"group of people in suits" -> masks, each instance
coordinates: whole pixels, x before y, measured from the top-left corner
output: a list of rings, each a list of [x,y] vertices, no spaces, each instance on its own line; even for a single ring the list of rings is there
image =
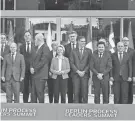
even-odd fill
[[[10,46],[6,45],[6,35],[1,34],[1,59],[2,75],[1,77],[2,81],[6,83],[6,94],[7,102],[10,103],[13,101],[13,93],[14,95],[14,102],[19,103],[20,86],[22,81],[23,87],[23,102],[28,103],[30,93],[31,95],[31,103],[44,103],[44,99],[45,83],[47,82],[48,86],[48,90],[49,100],[50,103],[59,103],[59,95],[61,95],[61,103],[66,103],[66,93],[68,98],[68,103],[88,103],[88,92],[89,80],[92,71],[92,78],[94,90],[94,104],[100,104],[100,94],[102,89],[103,99],[103,104],[109,104],[110,85],[113,85],[114,101],[115,104],[133,104],[133,82],[135,82],[135,50],[129,48],[129,39],[125,36],[122,41],[117,43],[117,46],[114,53],[111,53],[106,47],[106,43],[105,39],[100,39],[97,44],[97,50],[93,52],[88,48],[86,48],[86,40],[84,36],[78,36],[76,31],[72,31],[68,33],[69,43],[64,46],[60,44],[58,44],[56,40],[52,42],[52,49],[51,51],[45,42],[43,34],[37,34],[33,43],[32,39],[31,34],[28,30],[24,34],[24,43],[20,46],[19,53],[17,50],[17,43],[11,43]],[[3,51],[3,43],[5,47]],[[31,90],[28,88],[31,87]]]

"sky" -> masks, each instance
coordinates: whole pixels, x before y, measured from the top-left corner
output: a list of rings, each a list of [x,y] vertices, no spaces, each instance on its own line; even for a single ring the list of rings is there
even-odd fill
[[[86,17],[80,17],[68,18],[64,17],[66,18],[61,18],[61,27],[64,27],[64,24],[70,24],[71,22],[72,20],[73,22],[73,24],[76,25],[86,25],[87,24],[86,19]],[[50,22],[50,21],[54,23],[56,23],[56,18],[30,18],[29,21],[30,21],[34,24],[46,22]],[[98,22],[96,18],[92,18],[92,26],[97,26],[97,22]]]

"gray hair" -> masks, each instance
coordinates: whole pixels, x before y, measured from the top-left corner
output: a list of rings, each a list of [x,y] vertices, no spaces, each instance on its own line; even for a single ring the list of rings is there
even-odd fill
[[[43,40],[44,42],[44,38],[43,34],[39,33],[35,36],[36,39],[36,36],[39,40]]]
[[[14,42],[13,41],[10,45],[11,48],[12,45],[16,45],[16,49],[17,48],[17,44]]]
[[[58,45],[58,42],[57,41],[53,41],[51,45],[51,46],[56,45]]]
[[[123,41],[122,43],[121,41],[117,43],[117,47],[120,43],[121,44],[124,46]]]
[[[123,36],[122,41],[127,40],[128,42],[129,38],[128,37],[124,37]]]
[[[65,47],[64,46],[60,44],[60,45],[59,44],[56,50],[58,50],[59,46],[60,47],[63,49],[63,54],[65,51]]]

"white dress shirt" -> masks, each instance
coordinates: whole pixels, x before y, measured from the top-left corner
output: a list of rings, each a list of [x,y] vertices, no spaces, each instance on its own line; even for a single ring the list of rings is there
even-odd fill
[[[5,49],[5,44],[2,44],[1,46],[2,48],[3,53]]]
[[[118,52],[118,57],[121,62],[122,58],[123,60],[123,52],[122,52]],[[121,60],[120,59],[120,53],[121,53]]]
[[[56,57],[56,51],[53,51],[53,57]]]
[[[76,43],[71,43],[71,48],[74,49],[76,48]]]
[[[58,71],[61,71],[62,69],[62,59],[64,59],[64,57],[60,58],[57,56],[58,60]]]
[[[128,47],[125,47],[125,52],[129,51],[128,50]]]
[[[100,51],[98,54],[100,58],[100,55],[102,59],[103,53],[100,53]]]
[[[80,48],[79,50],[82,57],[84,50],[84,48]]]
[[[13,55],[14,53],[13,58],[15,62],[16,53],[17,52],[13,53]],[[11,52],[11,56],[12,58],[12,54]]]
[[[26,53],[27,51],[28,43],[29,43],[29,52],[31,52],[31,42],[30,42],[26,42]]]
[[[58,58],[59,62],[59,71],[61,71],[62,63],[62,58]]]

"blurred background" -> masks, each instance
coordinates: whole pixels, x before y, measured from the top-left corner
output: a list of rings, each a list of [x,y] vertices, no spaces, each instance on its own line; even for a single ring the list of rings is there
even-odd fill
[[[1,10],[135,10],[135,0],[1,0]]]

